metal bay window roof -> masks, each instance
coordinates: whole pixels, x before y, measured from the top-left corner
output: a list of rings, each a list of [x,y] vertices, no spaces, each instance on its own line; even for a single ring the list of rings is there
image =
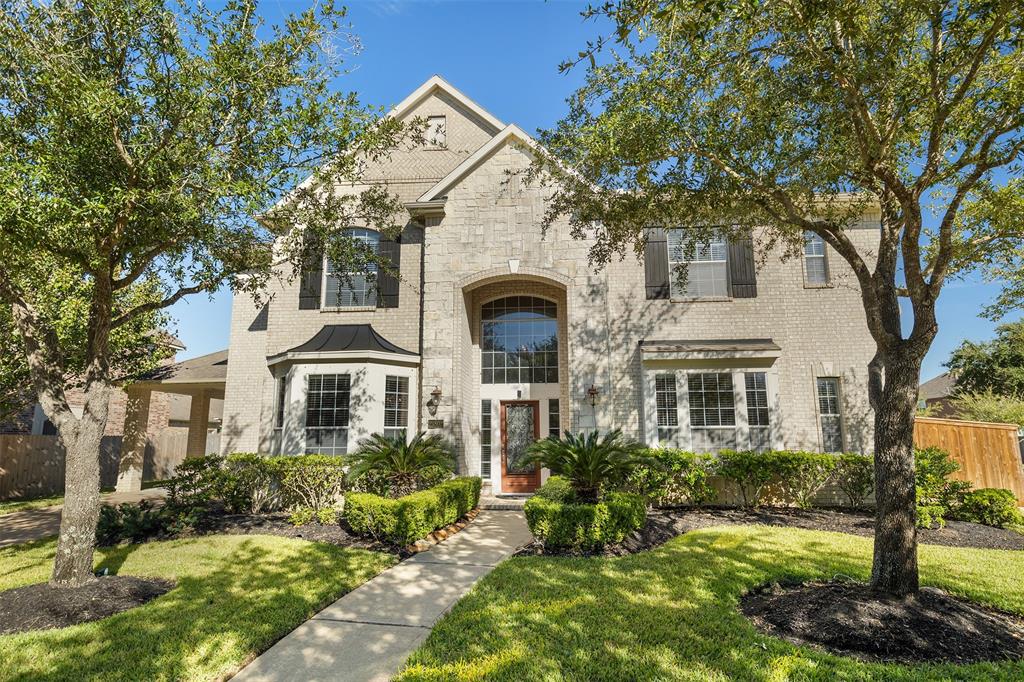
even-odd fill
[[[400,362],[418,361],[418,355],[394,344],[381,335],[368,324],[342,324],[338,325],[326,325],[310,339],[303,343],[280,353],[268,356],[269,365],[291,360],[324,359],[352,359],[357,357],[374,358]]]

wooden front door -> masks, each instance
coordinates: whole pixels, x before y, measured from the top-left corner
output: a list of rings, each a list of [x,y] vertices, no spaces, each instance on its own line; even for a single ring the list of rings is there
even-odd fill
[[[539,401],[502,401],[500,419],[502,455],[502,491],[509,493],[530,493],[540,486],[540,465],[526,463],[527,450],[531,444],[539,438]]]

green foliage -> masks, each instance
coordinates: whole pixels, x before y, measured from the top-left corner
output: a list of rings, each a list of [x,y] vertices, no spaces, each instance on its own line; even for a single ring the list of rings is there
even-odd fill
[[[1019,427],[1024,427],[1024,398],[1010,395],[998,395],[990,388],[983,392],[977,393],[961,393],[955,396],[952,403],[956,413],[960,418],[977,421],[1015,424]]]
[[[545,497],[534,496],[525,501],[524,510],[531,533],[548,549],[581,552],[597,551],[607,545],[619,543],[630,533],[641,528],[646,520],[646,503],[642,496],[630,493],[608,493],[600,502],[592,503],[567,501],[561,502]]]
[[[955,383],[955,389],[958,393],[985,394],[992,396],[1017,397],[1024,396],[1024,320],[999,325],[996,330],[996,338],[990,341],[978,343],[966,340],[952,353],[946,365],[951,370]]]
[[[957,508],[953,512],[952,517],[958,520],[966,521],[999,527],[1013,526],[1024,524],[1024,516],[1019,510],[1016,498],[1012,491],[1005,489],[983,488],[973,490],[965,493]]]
[[[760,453],[752,451],[741,451],[723,450],[717,454],[718,461],[715,472],[734,484],[741,493],[742,507],[759,506],[764,489],[781,473],[771,453]]]
[[[937,447],[915,448],[915,482],[918,513],[918,525],[922,527],[944,526],[946,515],[959,506],[964,495],[972,486],[969,482],[948,479],[948,476],[960,470],[959,464],[949,457],[947,452]]]
[[[314,521],[321,525],[333,525],[337,523],[339,512],[333,508],[326,508],[317,510],[307,507],[301,507],[296,509],[289,515],[288,522],[296,526],[301,526],[306,525]]]
[[[449,443],[439,435],[428,435],[421,431],[407,443],[404,436],[389,438],[381,434],[375,434],[361,442],[355,454],[350,457],[351,468],[348,476],[355,481],[365,477],[369,479],[363,488],[391,497],[400,497],[440,482],[454,471],[454,454]]]
[[[870,455],[845,453],[836,456],[836,466],[834,476],[835,485],[848,497],[851,508],[861,508],[874,490],[874,461]]]
[[[436,530],[451,524],[478,506],[482,481],[477,477],[459,477],[444,482],[437,486],[398,498],[386,498],[370,493],[351,493],[346,496],[343,516],[355,533],[376,538],[400,546],[408,545]]]
[[[342,457],[326,455],[275,456],[272,465],[277,474],[282,496],[286,506],[311,509],[316,513],[334,508],[338,503],[345,486],[347,461]]]
[[[543,485],[534,492],[533,496],[557,502],[576,502],[576,494],[571,483],[567,478],[557,475],[552,475],[545,481]]]
[[[168,532],[174,524],[174,514],[170,508],[161,506],[157,507],[150,501],[144,500],[135,504],[127,503],[116,506],[101,506],[96,532],[97,545],[102,546],[114,545],[124,541],[137,543],[145,541]]]
[[[642,445],[628,440],[617,429],[602,436],[596,431],[577,434],[566,432],[563,439],[552,437],[534,442],[530,447],[529,454],[531,460],[549,469],[553,474],[563,476],[569,480],[581,502],[594,502],[600,499],[604,489],[620,485],[633,468],[647,461],[646,450]]]
[[[177,467],[174,476],[167,484],[168,502],[177,508],[206,509],[214,499],[221,499],[224,487],[224,457],[217,455],[186,457]]]
[[[281,467],[278,460],[255,453],[233,453],[226,457],[221,485],[221,496],[227,509],[232,512],[258,514],[278,508],[280,504],[281,491],[280,484]]]
[[[635,466],[626,478],[624,486],[625,491],[639,494],[656,506],[689,505],[701,505],[714,500],[716,493],[709,483],[709,478],[715,466],[715,458],[711,455],[699,454],[672,449],[653,449],[648,451],[649,460]]]
[[[776,470],[785,496],[795,502],[800,508],[807,509],[812,507],[815,495],[835,476],[838,459],[835,455],[814,452],[792,451],[775,451],[766,455]]]

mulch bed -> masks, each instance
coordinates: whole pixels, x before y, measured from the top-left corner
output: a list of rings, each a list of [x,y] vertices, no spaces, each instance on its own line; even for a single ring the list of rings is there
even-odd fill
[[[246,535],[251,534],[280,536],[330,544],[341,547],[350,547],[381,551],[398,554],[398,550],[394,547],[352,534],[339,524],[322,525],[315,522],[301,526],[295,526],[288,522],[289,513],[279,512],[255,515],[251,514],[230,514],[221,510],[214,510],[205,514],[194,529],[183,534],[205,535],[216,534]]]
[[[810,583],[790,586],[768,585],[741,598],[741,610],[758,629],[796,644],[813,646],[866,661],[912,663],[946,663],[963,664],[993,661],[1018,660],[1024,658],[1024,620],[1010,614],[971,603],[934,588],[922,588],[916,597],[901,598],[875,595],[863,583]]]
[[[102,576],[94,579],[82,587],[72,588],[55,588],[45,583],[31,585],[0,592],[0,635],[36,630],[59,628],[102,619],[144,604],[174,588],[172,582],[160,579],[150,579],[127,576]]]
[[[824,509],[765,508],[747,510],[732,508],[702,508],[658,509],[650,511],[645,527],[630,536],[621,545],[606,549],[605,555],[620,556],[654,548],[677,536],[693,530],[720,525],[745,525],[756,524],[848,533],[865,537],[874,537],[874,517],[870,513]],[[1014,531],[967,522],[949,521],[944,529],[918,529],[918,539],[921,543],[947,546],[1015,550],[1024,550],[1024,536]]]

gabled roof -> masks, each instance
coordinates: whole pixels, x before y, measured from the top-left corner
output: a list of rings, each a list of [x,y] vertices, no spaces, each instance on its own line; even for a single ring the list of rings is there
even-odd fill
[[[953,392],[955,382],[952,376],[949,372],[945,372],[921,384],[919,388],[919,398],[925,400],[930,400],[949,397]]]
[[[141,376],[137,381],[141,383],[153,382],[174,384],[181,383],[221,383],[226,381],[229,351],[226,349],[157,368]]]
[[[444,196],[450,188],[471,172],[491,155],[497,149],[511,139],[516,139],[532,149],[537,147],[537,142],[528,134],[514,124],[509,124],[455,168],[426,192],[420,196],[416,203],[432,202]]]
[[[288,360],[307,359],[330,359],[362,357],[385,359],[390,358],[395,361],[407,361],[418,358],[417,354],[397,346],[378,333],[370,324],[341,324],[337,325],[326,325],[306,342],[274,355],[268,357],[268,364],[274,364]]]
[[[437,90],[441,90],[493,127],[496,132],[504,128],[505,124],[438,75],[434,75],[390,111],[387,116],[391,118],[399,118],[407,113],[423,100]]]

